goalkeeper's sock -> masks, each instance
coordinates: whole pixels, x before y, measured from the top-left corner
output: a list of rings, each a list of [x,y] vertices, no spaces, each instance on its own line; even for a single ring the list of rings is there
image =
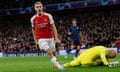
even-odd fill
[[[55,56],[51,58],[51,62],[52,62],[54,66],[57,66],[60,70],[61,66],[59,62],[58,62],[56,57]]]

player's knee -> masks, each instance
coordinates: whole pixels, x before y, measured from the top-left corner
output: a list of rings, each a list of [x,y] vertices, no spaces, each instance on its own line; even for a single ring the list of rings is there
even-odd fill
[[[53,55],[56,56],[56,52],[54,51],[52,51]]]
[[[50,48],[47,48],[46,50],[48,53],[51,52]]]

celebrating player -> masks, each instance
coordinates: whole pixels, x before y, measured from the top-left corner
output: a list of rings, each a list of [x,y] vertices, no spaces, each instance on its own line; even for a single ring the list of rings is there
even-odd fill
[[[94,47],[93,47],[87,50],[81,54],[74,60],[69,63],[66,63],[65,62],[64,67],[72,67],[80,65],[83,66],[99,65],[108,65],[109,66],[114,65],[117,64],[115,65],[119,64],[119,62],[115,62],[111,63],[108,61],[108,58],[115,58],[116,56],[116,52],[113,50],[108,50],[106,47],[102,46],[96,46]]]
[[[59,64],[59,61],[58,63],[57,59],[54,54],[55,54],[55,45],[54,36],[56,41],[56,42],[60,42],[60,39],[59,41],[58,36],[55,24],[54,25],[54,21],[52,15],[43,11],[43,4],[39,1],[37,1],[36,3],[35,1],[34,8],[36,12],[36,14],[31,18],[32,28],[33,35],[36,45],[38,44],[38,45],[40,49],[44,49],[47,53],[51,60],[51,61],[54,65],[54,67],[60,69],[62,71],[64,70],[63,66]]]
[[[75,49],[76,47],[76,51],[74,55],[74,58],[76,58],[79,52],[80,48],[80,39],[83,40],[82,32],[81,32],[80,28],[77,24],[77,21],[74,17],[72,20],[72,25],[69,27],[68,34],[70,37],[71,44],[70,49],[67,50],[68,55],[69,54],[71,50]]]

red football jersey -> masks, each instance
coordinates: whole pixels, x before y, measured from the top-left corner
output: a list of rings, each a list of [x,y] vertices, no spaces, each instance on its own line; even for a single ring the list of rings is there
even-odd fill
[[[37,39],[51,38],[53,37],[53,33],[51,28],[51,24],[54,24],[54,21],[52,15],[47,13],[44,13],[40,16],[35,15],[31,18],[31,22],[32,26],[35,30],[35,35]]]

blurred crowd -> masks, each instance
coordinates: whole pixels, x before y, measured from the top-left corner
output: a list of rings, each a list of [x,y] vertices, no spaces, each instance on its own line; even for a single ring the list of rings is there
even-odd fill
[[[73,19],[73,17],[77,19],[78,23],[78,26],[79,24],[84,37],[84,39],[85,40],[81,41],[81,47],[84,48],[88,48],[94,45],[103,45],[109,47],[116,47],[120,46],[120,14],[120,10],[115,10],[117,11],[108,11],[94,12],[90,12],[77,14],[73,15],[75,14],[68,15],[70,16],[65,16],[56,18],[54,19],[59,19],[55,21],[58,21],[57,28],[60,35],[60,37],[63,41],[64,42],[66,43],[63,43],[68,45],[65,45],[67,49],[69,46],[69,42],[70,38],[68,37],[67,32],[68,27],[71,23],[71,16]]]
[[[21,21],[9,21],[4,24],[0,26],[1,39],[0,40],[0,47],[1,51],[8,52],[32,52],[37,51],[37,47],[36,49],[35,46],[34,41],[32,35],[31,28],[30,24],[28,24],[24,21],[25,22]]]
[[[81,41],[81,47],[84,48],[88,48],[94,45],[103,45],[109,47],[120,47],[120,10],[115,10],[117,11],[113,11],[105,12],[107,11],[95,12],[90,12],[74,14],[67,15],[55,16],[54,17],[58,31],[59,35],[60,40],[61,38],[62,46],[64,46],[66,49],[70,47],[69,43],[70,39],[68,35],[67,34],[68,28],[71,23],[71,20],[73,17],[77,19],[78,23],[79,24],[85,40]],[[38,51],[38,48],[36,48],[34,42],[31,30],[31,25],[30,23],[26,23],[26,21],[21,21],[17,20],[19,21],[7,21],[6,24],[1,24],[0,27],[0,50],[6,52],[31,52]]]
[[[23,8],[28,7],[33,5],[35,1],[39,1],[43,2],[44,5],[54,4],[67,2],[71,2],[75,1],[73,2],[78,1],[84,1],[82,0],[11,0],[13,1],[9,0],[0,0],[0,10],[7,9],[19,8]]]

